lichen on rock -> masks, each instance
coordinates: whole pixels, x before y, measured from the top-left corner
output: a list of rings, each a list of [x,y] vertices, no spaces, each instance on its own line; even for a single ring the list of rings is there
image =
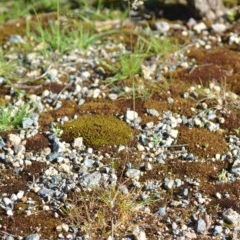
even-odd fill
[[[68,142],[72,141],[78,137],[82,137],[85,145],[94,147],[108,145],[124,145],[128,144],[131,140],[133,136],[133,131],[127,124],[113,116],[97,115],[91,115],[89,116],[85,115],[76,120],[70,121],[63,124],[65,125],[60,126],[63,131],[62,139]]]

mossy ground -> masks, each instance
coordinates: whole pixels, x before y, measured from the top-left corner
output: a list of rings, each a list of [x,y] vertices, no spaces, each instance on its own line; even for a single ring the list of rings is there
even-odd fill
[[[86,146],[93,146],[98,147],[96,146],[113,145],[127,145],[133,138],[133,131],[127,124],[112,116],[96,115],[88,116],[83,116],[76,120],[64,123],[64,125],[59,127],[63,130],[62,139],[69,142],[74,140],[74,138],[81,137],[83,138],[83,141]]]
[[[224,135],[217,132],[212,132],[206,129],[202,128],[190,128],[183,126],[182,125],[179,129],[178,143],[181,144],[187,144],[187,150],[197,156],[201,159],[205,159],[214,158],[216,154],[222,154],[226,153],[229,149],[226,141]]]
[[[156,180],[162,181],[166,177],[184,179],[188,177],[199,180],[201,184],[197,187],[186,183],[184,187],[190,188],[189,200],[193,209],[178,207],[167,213],[169,217],[177,219],[180,215],[188,218],[193,211],[197,212],[194,202],[193,193],[195,188],[208,196],[211,200],[207,207],[208,213],[217,214],[229,207],[240,212],[239,199],[239,181],[228,183],[218,182],[218,176],[222,169],[229,169],[230,165],[225,161],[214,162],[210,159],[218,153],[223,153],[228,150],[224,134],[210,132],[204,128],[194,128],[180,127],[178,143],[187,144],[188,151],[198,156],[203,161],[197,162],[185,162],[180,159],[167,159],[165,164],[153,163],[153,170],[145,173],[139,180],[144,184],[149,181]],[[49,106],[49,110],[40,114],[40,131],[49,130],[50,122],[56,122],[58,118],[66,116],[70,119],[77,115],[78,119],[63,125],[64,134],[63,139],[71,142],[75,137],[83,136],[86,144],[95,147],[101,145],[112,145],[101,148],[103,154],[112,151],[114,161],[110,163],[109,159],[103,159],[103,163],[114,167],[119,178],[125,180],[122,175],[126,162],[131,162],[133,167],[138,167],[141,161],[140,154],[136,152],[133,130],[128,126],[113,116],[125,114],[127,109],[133,109],[133,101],[130,95],[123,96],[117,101],[89,99],[79,107],[75,101],[61,100],[63,107],[53,110],[53,106]],[[166,76],[165,83],[150,84],[139,77],[138,82],[148,88],[148,92],[139,92],[135,102],[135,108],[142,120],[141,124],[143,125],[150,121],[159,121],[156,117],[150,116],[146,113],[146,109],[151,108],[157,109],[161,115],[163,111],[170,110],[176,113],[191,116],[192,112],[191,108],[196,106],[202,96],[198,99],[189,98],[184,100],[182,93],[187,92],[190,86],[199,84],[207,88],[213,80],[239,96],[240,92],[240,54],[236,49],[225,47],[207,50],[192,48],[188,54],[189,59],[194,58],[199,66],[187,69],[180,69]],[[66,216],[62,216],[58,219],[54,218],[52,212],[41,211],[42,201],[36,193],[26,191],[26,196],[38,202],[39,208],[36,214],[26,217],[23,211],[18,210],[13,218],[6,217],[1,211],[0,224],[7,227],[6,231],[22,236],[34,232],[39,226],[43,238],[57,239],[57,234],[55,228],[59,223],[72,221]],[[46,165],[40,162],[33,162],[32,166],[24,168],[23,172],[16,174],[10,169],[1,169],[0,180],[0,193],[12,194],[21,190],[28,191],[26,186],[31,179],[40,177]],[[227,134],[240,134],[236,131],[240,128],[240,117],[239,108],[226,103],[227,113],[221,113],[225,119],[225,123],[221,126]],[[146,214],[139,217],[150,239],[156,239],[159,231],[165,227],[166,218],[160,219]],[[60,93],[66,86],[67,78],[63,77],[60,83],[51,83],[45,84],[45,79],[26,85],[30,86],[41,85],[40,88],[25,89],[26,94],[35,94],[39,95],[45,90],[55,93]],[[4,43],[11,34],[19,34],[23,36],[26,34],[26,23],[23,18],[14,22],[4,24],[0,27],[1,33],[0,42]],[[175,189],[171,191],[163,190],[160,185],[159,191],[162,198],[155,201],[151,206],[151,211],[156,212],[160,206],[170,206],[171,199],[178,200],[177,195],[181,189]],[[41,150],[50,145],[46,137],[41,133],[27,140],[26,147],[30,153]],[[40,19],[43,27],[47,27],[49,20],[56,20],[56,13],[42,14]],[[180,43],[189,43],[190,39],[182,35],[180,31],[176,30],[175,35]],[[1,99],[10,94],[11,88],[7,86],[0,89]],[[119,153],[113,144],[123,144],[128,146],[127,150]],[[217,192],[230,194],[229,199],[216,199]],[[132,87],[131,79],[127,79],[118,83],[118,87],[125,85]],[[129,35],[124,33],[122,39],[124,44],[132,43]],[[173,104],[166,103],[169,96],[174,100]],[[239,32],[239,23],[232,26]],[[20,202],[16,207],[24,207],[24,203]],[[1,137],[6,138],[7,133],[0,133]],[[70,200],[74,201],[76,196],[72,195]],[[106,75],[110,76],[111,72],[106,70]],[[132,182],[125,182],[131,188]],[[201,239],[210,239],[207,235]],[[116,42],[120,34],[116,34]],[[24,50],[16,46],[20,52]],[[89,196],[96,197],[93,192]],[[106,229],[110,229],[110,222]],[[132,40],[136,40],[135,34]],[[150,23],[154,25],[154,20]],[[129,26],[125,30],[129,31]],[[34,43],[30,41],[30,46]],[[34,22],[31,27],[34,28]]]

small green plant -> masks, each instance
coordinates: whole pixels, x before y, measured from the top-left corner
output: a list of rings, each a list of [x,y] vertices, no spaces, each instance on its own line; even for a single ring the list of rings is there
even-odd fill
[[[18,128],[16,127],[21,127],[21,125],[23,121],[23,119],[31,116],[35,109],[35,108],[31,102],[29,102],[18,107],[13,105],[8,105],[4,104],[1,106],[0,113],[0,131],[8,131]]]
[[[154,36],[151,29],[147,29],[146,31],[139,35],[138,36],[138,40],[135,47],[137,49],[134,51],[144,53],[147,55],[152,54],[156,54],[162,57],[163,58],[167,57],[170,54],[176,51],[177,51],[178,47],[176,43],[173,42],[173,41],[166,37],[161,38]]]
[[[218,180],[222,182],[228,182],[229,180],[229,176],[230,178],[228,171],[224,169],[222,169],[222,170],[218,175]]]
[[[52,130],[55,136],[60,137],[61,137],[62,133],[63,135],[63,130],[56,125],[56,126],[53,127]]]
[[[14,70],[16,66],[16,64],[5,59],[4,51],[3,51],[1,47],[0,48],[0,76],[3,76],[7,78],[12,76],[10,75],[13,75]]]
[[[235,133],[239,135],[240,133],[240,128],[236,128],[238,129],[234,129],[234,131],[237,132]]]

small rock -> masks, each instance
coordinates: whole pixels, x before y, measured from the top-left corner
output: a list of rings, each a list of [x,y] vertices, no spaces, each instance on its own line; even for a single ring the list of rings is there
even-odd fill
[[[72,166],[70,164],[62,163],[61,165],[60,163],[59,170],[65,172],[66,173],[70,173],[72,169]]]
[[[44,198],[52,196],[54,192],[53,190],[43,187],[44,188],[41,188],[38,192],[39,196],[42,198]]]
[[[239,177],[240,175],[240,159],[236,159],[238,160],[235,160],[231,168],[231,174],[232,172],[235,176]]]
[[[27,236],[23,239],[26,240],[40,240],[40,235],[38,234],[31,234]]]
[[[155,25],[156,29],[162,33],[165,33],[169,31],[170,27],[169,23],[165,21],[159,21],[155,22]]]
[[[147,240],[146,233],[137,226],[137,228],[136,226],[133,230],[133,234],[136,240]]]
[[[83,138],[81,137],[77,137],[79,138],[75,138],[73,142],[72,147],[78,150],[81,150],[83,146]]]
[[[144,165],[144,167],[145,171],[149,171],[153,169],[153,167],[151,163],[150,162],[146,162]]]
[[[159,116],[159,112],[155,109],[147,109],[147,113],[153,116],[154,116],[158,117]]]
[[[185,235],[186,239],[197,239],[197,237],[196,233],[192,232],[186,232]]]
[[[29,118],[23,118],[22,125],[23,129],[27,129],[31,127],[32,126],[34,122],[33,119],[28,117]]]
[[[22,199],[24,195],[24,191],[20,190],[17,194],[17,198],[20,199]]]
[[[83,163],[83,165],[87,167],[88,168],[94,167],[93,166],[95,162],[94,160],[90,159],[85,159]]]
[[[126,119],[129,121],[134,121],[137,117],[138,119],[138,113],[136,111],[128,110],[127,109],[126,115]]]
[[[50,163],[51,162],[57,159],[59,156],[60,155],[59,152],[53,152],[47,155],[47,159]]]
[[[98,89],[94,89],[93,92],[93,96],[92,97],[96,99],[97,98],[100,96],[101,90],[97,88]]]
[[[8,209],[6,212],[7,216],[13,216],[13,212],[12,209]]]
[[[214,235],[218,235],[222,234],[223,229],[222,226],[220,226],[218,225],[214,227],[213,233]]]
[[[139,143],[138,142],[137,147],[138,151],[144,151],[145,149],[145,147]]]
[[[212,24],[211,27],[214,32],[219,33],[225,32],[227,30],[227,26],[225,24],[219,23],[214,23],[216,24]]]
[[[169,98],[168,96],[167,101],[169,104],[173,104],[174,103],[174,99],[170,97]]]
[[[9,134],[8,137],[9,142],[13,145],[19,145],[21,143],[21,139],[19,135],[13,134]]]
[[[160,207],[156,213],[154,214],[161,216],[165,216],[166,214],[166,207]]]
[[[230,208],[229,208],[222,213],[223,219],[229,223],[234,225],[235,226],[239,225],[240,223],[240,215],[235,211]]]
[[[113,93],[111,93],[107,96],[112,100],[116,100],[118,97],[118,95]]]
[[[61,227],[62,225],[62,229],[64,232],[68,232],[69,230],[69,225],[64,223],[62,223]]]
[[[140,180],[139,179],[141,175],[141,171],[137,169],[128,169],[125,174],[126,177],[136,180]]]
[[[222,197],[221,193],[218,192],[214,195],[218,198],[216,199],[221,199]]]
[[[82,182],[81,180],[83,186],[88,188],[91,187],[97,187],[99,185],[101,178],[101,173],[97,172],[93,172],[93,173],[85,175],[82,180]]]
[[[5,240],[14,240],[14,237],[10,235],[9,235],[5,238],[3,239]]]
[[[163,187],[168,190],[173,188],[174,182],[174,180],[166,178],[164,180]]]
[[[206,222],[202,219],[201,218],[199,219],[198,220],[195,227],[195,231],[198,233],[203,234],[206,230]]]
[[[129,193],[128,189],[126,185],[121,185],[120,184],[119,189],[123,194],[128,194]]]
[[[51,69],[49,69],[48,74],[50,80],[54,80],[57,79],[58,75],[58,70],[53,68]]]
[[[17,35],[11,35],[9,38],[8,42],[9,40],[9,42],[14,44],[23,43],[25,42],[23,38],[21,37],[23,36]]]
[[[176,139],[178,135],[178,130],[175,129],[171,129],[168,134],[173,138]]]
[[[197,33],[201,33],[202,31],[207,29],[207,27],[205,23],[203,22],[201,22],[193,26],[193,30],[197,32]]]

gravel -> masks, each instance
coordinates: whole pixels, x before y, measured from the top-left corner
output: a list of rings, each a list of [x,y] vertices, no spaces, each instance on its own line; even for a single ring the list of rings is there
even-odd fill
[[[8,134],[6,140],[0,137],[0,162],[2,168],[12,168],[17,172],[22,172],[35,161],[47,164],[38,178],[29,180],[27,190],[19,189],[16,193],[8,194],[4,192],[0,194],[0,209],[9,217],[15,217],[17,203],[22,203],[29,191],[37,193],[44,203],[43,211],[53,211],[57,219],[59,212],[55,209],[60,209],[63,203],[67,203],[72,192],[77,191],[93,191],[97,188],[119,187],[120,192],[125,195],[129,195],[132,189],[139,189],[139,198],[143,201],[160,199],[162,204],[153,210],[149,210],[159,222],[159,236],[170,239],[197,239],[201,235],[219,236],[223,239],[227,239],[232,236],[231,227],[226,226],[225,221],[238,230],[240,225],[240,214],[230,207],[216,216],[213,223],[204,218],[207,214],[207,208],[211,201],[205,192],[199,190],[203,183],[197,178],[192,178],[186,175],[181,179],[173,175],[170,168],[167,176],[162,176],[162,169],[167,168],[167,161],[178,159],[192,163],[198,162],[199,158],[189,151],[185,145],[178,145],[179,127],[198,128],[205,128],[213,132],[220,131],[225,120],[223,116],[203,102],[193,109],[191,117],[171,111],[163,111],[153,108],[147,108],[142,116],[147,117],[154,117],[154,121],[149,121],[143,124],[143,119],[137,110],[126,109],[124,113],[115,115],[136,130],[136,144],[131,153],[138,161],[132,162],[131,156],[127,155],[129,148],[125,146],[119,146],[117,151],[107,152],[85,146],[83,137],[75,138],[71,144],[64,141],[53,130],[56,123],[62,123],[72,119],[67,116],[60,116],[48,131],[44,131],[50,142],[50,147],[45,149],[38,153],[31,155],[26,148],[26,139],[39,133],[39,115],[35,114],[23,119],[21,132]],[[63,100],[74,100],[80,107],[92,97],[95,101],[105,99],[114,101],[123,96],[114,89],[108,89],[101,81],[104,76],[97,58],[106,56],[113,62],[118,55],[129,51],[120,44],[113,47],[107,44],[104,48],[100,45],[89,49],[85,52],[80,49],[73,49],[59,59],[58,65],[48,69],[46,76],[46,83],[59,83],[60,76],[69,75],[69,87],[57,93],[45,89],[40,95],[31,95],[31,98],[38,102],[37,107],[39,114],[44,111],[61,109]],[[192,44],[198,48],[212,48],[215,36],[210,37],[206,23],[190,19],[185,27],[163,21],[156,21],[155,26],[157,32],[168,36],[177,29],[183,35],[195,36],[197,40]],[[236,181],[240,175],[240,138],[236,135],[225,136],[229,147],[229,152],[213,156],[213,162],[227,160],[231,164],[230,171],[226,170],[225,179],[229,184]],[[190,60],[188,63],[184,51],[171,57],[178,59],[166,66],[157,63],[151,68],[144,62],[145,75],[149,79],[167,74],[180,67],[187,69],[194,65]],[[47,69],[50,59],[46,59],[38,53],[28,53],[25,57],[30,69],[23,67],[29,76],[37,78],[41,75],[37,72],[39,67]],[[90,239],[71,224],[62,223],[57,226],[58,239]],[[148,230],[137,226],[125,234],[130,235],[121,239],[147,240]],[[118,164],[119,159],[115,159],[116,153],[126,155],[120,177],[111,161]],[[195,86],[182,94],[183,99],[198,99],[199,95]],[[215,33],[224,33],[228,27],[226,23],[216,23],[211,26],[211,30]],[[10,44],[23,43],[24,39],[18,35],[12,35],[8,40]],[[41,238],[41,234],[33,233],[23,238],[27,240],[37,240]],[[187,209],[189,216],[184,217],[180,214],[173,214],[178,208]],[[239,43],[239,36],[232,33],[229,38],[230,44]],[[214,197],[219,200],[226,199],[228,193],[218,192]],[[170,107],[177,101],[167,95],[166,102]],[[34,208],[27,208],[26,215],[34,215]],[[208,90],[220,93],[220,89],[214,85]],[[34,201],[27,199],[27,206],[34,205]],[[143,177],[150,175],[146,182],[142,182]],[[8,59],[14,59],[19,57],[12,54]],[[118,186],[119,182],[123,177],[124,181]],[[142,210],[142,214],[148,218],[147,214]],[[10,235],[3,239],[13,239]],[[111,53],[107,53],[107,48],[111,49]],[[0,79],[0,85],[6,81]],[[157,62],[159,57],[152,59]],[[124,91],[131,91],[130,87]]]

